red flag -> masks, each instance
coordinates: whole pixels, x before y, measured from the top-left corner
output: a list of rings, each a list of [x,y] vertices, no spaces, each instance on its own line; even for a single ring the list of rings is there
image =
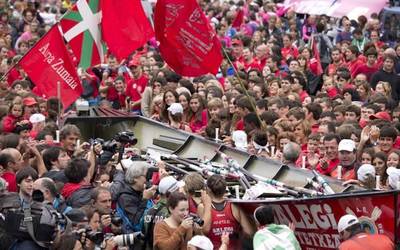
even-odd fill
[[[222,61],[221,47],[218,38],[212,29],[207,19],[196,0],[158,0],[156,5],[155,14],[155,25],[156,37],[160,44],[159,47],[162,57],[172,69],[181,75],[194,77],[210,73],[216,74]]]
[[[240,10],[238,11],[234,20],[232,23],[232,27],[235,28],[239,29],[241,26],[244,20],[244,11],[242,9],[238,9]]]
[[[75,68],[72,63],[71,59],[65,46],[63,38],[59,30],[57,25],[54,25],[35,45],[20,61],[19,64],[24,70],[36,86],[41,94],[42,92],[47,97],[57,96],[57,82],[60,82],[61,100],[65,108],[69,107],[82,93],[82,87]]]
[[[315,41],[315,37],[313,37],[311,42],[312,44],[312,48],[313,58],[311,58],[310,63],[310,68],[315,70],[313,70],[316,75],[320,75],[323,74],[323,70],[321,64],[320,58],[320,54],[317,46],[317,42]],[[321,36],[320,39],[323,39]]]
[[[154,31],[145,13],[140,0],[101,0],[102,18],[102,31],[103,39],[106,43],[109,49],[117,58],[121,60],[129,56],[133,51],[142,46],[154,36]]]

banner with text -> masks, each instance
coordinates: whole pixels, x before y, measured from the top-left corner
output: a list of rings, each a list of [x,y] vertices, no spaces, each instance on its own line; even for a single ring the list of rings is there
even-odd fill
[[[290,222],[294,222],[296,236],[303,249],[311,250],[318,249],[337,249],[340,244],[340,237],[337,228],[338,221],[344,214],[352,214],[358,217],[362,225],[366,231],[373,234],[377,233],[386,235],[395,241],[396,227],[397,220],[395,220],[396,210],[396,200],[397,192],[368,195],[350,195],[346,197],[342,197],[315,199],[293,200],[287,201],[269,202],[265,204],[273,207],[275,215],[275,223],[288,225]],[[244,208],[247,214],[252,215],[255,208],[264,203],[250,203],[238,202],[237,204]]]
[[[72,62],[57,25],[54,25],[35,45],[22,59],[19,64],[29,76],[38,89],[39,93],[43,94],[45,98],[57,96],[57,83],[60,82],[60,88],[61,100],[65,109],[71,105],[82,93],[82,87],[76,69],[72,63]]]

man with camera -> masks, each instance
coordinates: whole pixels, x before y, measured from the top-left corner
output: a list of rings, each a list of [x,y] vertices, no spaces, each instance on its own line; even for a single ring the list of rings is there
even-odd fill
[[[36,190],[40,190],[43,195],[44,202],[48,202],[47,203],[52,205],[59,213],[63,213],[64,214],[71,210],[71,207],[68,206],[63,198],[58,192],[55,184],[53,180],[49,178],[45,177],[44,177],[37,179],[33,184],[33,189]]]
[[[140,222],[143,216],[144,210],[152,205],[150,200],[154,197],[156,190],[156,185],[146,189],[147,175],[147,171],[150,166],[148,163],[139,161],[132,161],[130,166],[128,166],[126,172],[125,172],[123,181],[121,181],[121,176],[123,173],[119,172],[114,178],[114,183],[112,184],[119,187],[114,197],[116,197],[117,209],[118,214],[123,220],[123,233],[129,233],[137,231],[140,231]]]

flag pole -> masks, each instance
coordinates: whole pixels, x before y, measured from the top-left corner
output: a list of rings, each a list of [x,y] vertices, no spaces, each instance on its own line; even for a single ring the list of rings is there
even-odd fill
[[[57,81],[57,91],[58,107],[58,113],[57,126],[59,126],[61,117],[61,85],[60,81]]]
[[[232,67],[238,80],[240,85],[244,91],[245,95],[249,100],[258,120],[260,121],[261,127],[262,130],[266,130],[266,126],[265,122],[264,122],[256,111],[256,106],[254,102],[253,103],[252,98],[249,94],[241,79],[237,70],[234,66],[233,63],[229,57],[229,56],[222,44],[221,43],[221,47],[224,54],[229,63]]]

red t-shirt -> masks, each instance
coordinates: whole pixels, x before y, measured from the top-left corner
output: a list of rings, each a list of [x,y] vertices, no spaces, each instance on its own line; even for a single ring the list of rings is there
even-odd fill
[[[143,92],[148,83],[148,79],[144,74],[137,79],[132,79],[128,82],[126,91],[126,95],[130,97],[132,101],[138,101],[141,99],[141,95]],[[134,108],[136,110],[140,109],[140,106],[138,106]]]
[[[4,172],[1,177],[8,183],[8,191],[11,192],[17,192],[16,174],[13,172]]]
[[[372,234],[360,233],[345,241],[339,246],[339,250],[363,250],[367,249],[382,250],[390,250],[395,249],[394,246],[393,242],[385,235],[377,234]]]
[[[317,165],[316,170],[320,173],[324,175],[326,175],[330,176],[332,172],[339,164],[339,159],[335,158],[337,159],[335,159],[328,161],[328,167],[325,169],[321,167],[320,163]]]
[[[378,65],[376,63],[374,66],[370,67],[366,64],[364,64],[360,66],[355,70],[354,75],[356,76],[361,73],[365,74],[367,76],[367,80],[369,81],[374,73],[378,71],[379,69]]]

